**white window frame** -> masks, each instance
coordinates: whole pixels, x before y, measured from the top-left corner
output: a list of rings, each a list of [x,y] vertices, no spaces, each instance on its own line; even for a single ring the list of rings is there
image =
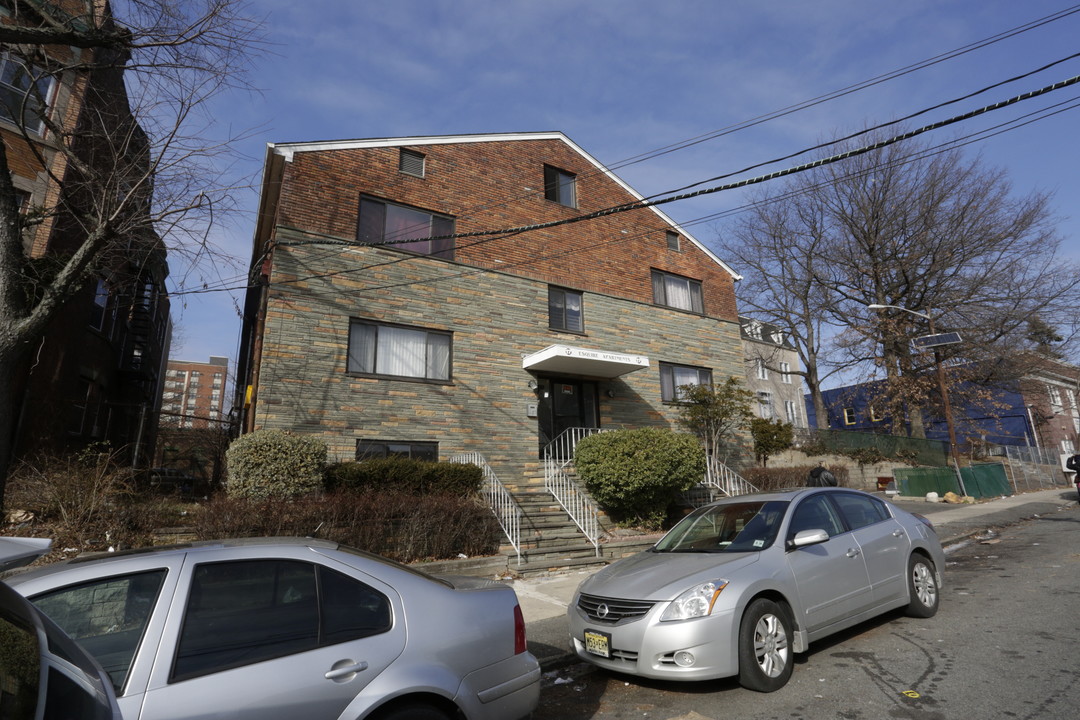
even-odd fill
[[[791,381],[790,363],[786,362],[780,362],[779,364],[781,375],[781,382],[785,384],[791,384],[792,380]]]
[[[39,136],[44,135],[45,129],[43,117],[48,115],[54,102],[56,87],[56,78],[45,74],[44,69],[35,65],[29,65],[9,52],[0,52],[0,94],[6,95],[10,93],[13,99],[18,99],[20,104],[25,97],[28,101],[24,115],[25,124],[13,116],[9,116],[9,109],[12,113],[18,109],[0,102],[0,119]],[[39,89],[36,94],[28,93],[29,87],[21,88],[4,81],[20,71],[31,79],[35,78]],[[42,106],[37,106],[39,99]]]
[[[785,409],[786,421],[795,426],[798,422],[798,417],[797,402],[790,400],[785,400]]]
[[[768,391],[758,391],[757,396],[759,407],[759,414],[764,419],[772,419],[774,416],[774,406],[772,393]]]
[[[415,177],[424,178],[426,173],[426,155],[417,151],[405,148],[400,148],[399,157],[399,171],[405,174]]]
[[[767,367],[763,358],[756,358],[756,377],[760,380],[769,380],[769,372]]]

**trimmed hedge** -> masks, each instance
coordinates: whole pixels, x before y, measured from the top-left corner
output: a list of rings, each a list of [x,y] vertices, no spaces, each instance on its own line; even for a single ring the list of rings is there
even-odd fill
[[[327,454],[327,446],[320,438],[289,434],[276,430],[258,430],[235,439],[226,452],[228,478],[226,489],[229,496],[255,499],[296,497],[319,491],[322,487],[323,472]]]
[[[478,495],[483,486],[483,474],[478,465],[424,461],[401,457],[367,459],[362,462],[345,462],[328,465],[325,472],[325,487],[330,491],[347,489],[366,492],[375,491],[401,492],[416,495],[446,494],[465,497]]]
[[[498,522],[490,510],[476,499],[447,494],[414,495],[401,492],[356,493],[344,491],[331,494],[298,498],[291,500],[251,500],[218,496],[198,508],[193,521],[199,539],[264,536],[318,537],[345,544],[405,563],[425,560],[454,558],[462,554],[472,557],[497,554],[502,537]]]
[[[617,522],[651,528],[661,528],[677,495],[703,480],[705,469],[705,453],[698,439],[693,435],[654,428],[630,429],[592,435],[578,444],[575,454],[575,467],[587,491]]]

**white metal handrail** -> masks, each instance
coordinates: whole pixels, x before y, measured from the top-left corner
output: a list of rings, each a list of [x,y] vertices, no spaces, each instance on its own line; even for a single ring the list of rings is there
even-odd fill
[[[450,462],[462,464],[473,464],[480,467],[485,481],[483,493],[487,501],[509,542],[516,552],[518,566],[521,562],[521,531],[523,512],[520,506],[503,484],[481,454],[476,452],[466,452],[449,457]]]
[[[714,489],[727,496],[734,496],[747,494],[758,491],[757,487],[747,481],[726,465],[709,455],[706,459],[706,470],[704,479],[702,484],[709,488]]]
[[[543,457],[545,472],[545,487],[555,498],[594,547],[598,557],[600,554],[598,510],[595,504],[583,489],[579,487],[567,471],[572,464],[576,446],[581,439],[605,431],[599,428],[568,428],[544,448]]]

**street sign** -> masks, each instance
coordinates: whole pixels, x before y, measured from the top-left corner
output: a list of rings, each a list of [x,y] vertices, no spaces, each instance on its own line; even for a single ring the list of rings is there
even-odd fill
[[[948,332],[937,334],[917,337],[912,339],[912,345],[920,349],[928,349],[941,346],[959,343],[962,341],[958,332]]]

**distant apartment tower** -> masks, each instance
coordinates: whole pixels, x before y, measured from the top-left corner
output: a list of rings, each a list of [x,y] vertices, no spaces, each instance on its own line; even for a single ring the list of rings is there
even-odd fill
[[[227,383],[228,357],[210,356],[208,363],[182,360],[170,360],[167,365],[159,425],[164,428],[196,429],[214,427],[219,427],[219,423],[228,419],[224,410],[225,387]]]

